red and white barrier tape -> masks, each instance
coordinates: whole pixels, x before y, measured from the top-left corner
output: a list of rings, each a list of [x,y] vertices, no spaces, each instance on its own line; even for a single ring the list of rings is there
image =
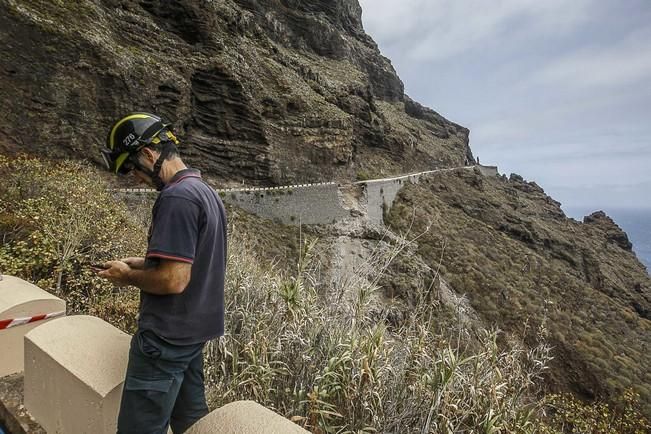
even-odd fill
[[[59,311],[61,312],[56,312],[29,317],[10,319],[0,320],[0,330],[10,328],[16,326],[56,317],[65,315],[65,311]]]

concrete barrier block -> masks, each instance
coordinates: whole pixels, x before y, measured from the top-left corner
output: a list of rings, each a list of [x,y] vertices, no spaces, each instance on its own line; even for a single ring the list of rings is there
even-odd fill
[[[0,336],[0,377],[23,371],[24,367],[24,346],[23,341],[25,333],[53,319],[43,319],[27,322],[27,318],[34,320],[36,316],[55,313],[65,315],[66,306],[64,301],[28,282],[16,277],[4,275],[0,281]],[[8,324],[7,320],[18,320]]]
[[[99,434],[116,432],[118,415],[123,383],[126,372],[130,340],[129,336],[101,319],[90,316],[72,316],[57,319],[34,329],[25,335],[25,387],[24,397],[25,407],[40,425],[49,433],[63,433],[67,434],[88,433]]]
[[[193,425],[185,434],[229,434],[305,434],[309,432],[283,417],[253,401],[237,401],[226,405],[210,413]]]

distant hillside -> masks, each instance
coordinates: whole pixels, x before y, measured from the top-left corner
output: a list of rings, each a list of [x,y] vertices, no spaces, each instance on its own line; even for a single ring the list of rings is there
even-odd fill
[[[640,392],[651,411],[651,380],[648,368],[651,363],[651,279],[632,251],[627,235],[605,214],[595,213],[582,224],[565,217],[558,203],[545,194],[541,188],[518,177],[504,178],[485,178],[470,172],[457,172],[428,179],[403,189],[387,218],[396,233],[410,229],[416,233],[429,229],[418,241],[418,253],[431,267],[441,263],[441,272],[457,292],[467,294],[471,304],[485,321],[522,337],[529,343],[537,342],[535,331],[540,324],[546,324],[554,357],[549,377],[551,389],[570,390],[587,399],[617,395],[631,385]]]

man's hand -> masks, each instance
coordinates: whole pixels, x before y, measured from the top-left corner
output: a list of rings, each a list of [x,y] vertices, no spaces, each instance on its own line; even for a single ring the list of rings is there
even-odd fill
[[[102,271],[98,272],[98,276],[102,277],[110,281],[117,286],[126,286],[131,284],[128,278],[128,275],[131,269],[131,268],[127,263],[120,261],[109,261],[104,264],[108,268]]]
[[[144,268],[145,262],[145,258],[139,257],[129,257],[125,258],[119,260],[125,263],[131,267],[133,269],[139,270],[143,270]]]

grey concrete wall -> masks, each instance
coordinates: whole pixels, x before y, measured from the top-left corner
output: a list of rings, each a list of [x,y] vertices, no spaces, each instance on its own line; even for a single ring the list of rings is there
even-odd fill
[[[350,212],[342,206],[341,194],[337,184],[333,183],[326,183],[322,184],[307,184],[274,188],[246,190],[233,190],[219,191],[223,201],[237,206],[257,215],[277,221],[284,224],[330,224],[350,216]]]
[[[267,188],[263,187],[216,189],[224,203],[232,204],[256,215],[289,225],[308,224],[330,224],[350,216],[350,212],[342,206],[341,192],[336,182],[312,184],[301,184]],[[150,195],[154,198],[157,193],[154,189],[121,189],[116,192],[131,196],[138,195]]]
[[[368,223],[383,225],[383,213],[389,210],[401,188],[408,183],[418,183],[421,177],[437,173],[460,170],[472,170],[476,168],[485,176],[498,176],[497,167],[477,165],[427,171],[390,178],[363,181],[341,186],[333,182],[265,188],[238,188],[217,190],[225,203],[229,203],[242,208],[251,213],[289,225],[308,224],[331,224],[351,216],[351,207],[343,196],[346,190],[349,194],[351,189],[359,188],[363,197],[359,204],[365,208]],[[156,194],[156,190],[146,189],[125,189],[117,191],[132,195],[145,194]]]
[[[388,212],[400,190],[408,183],[417,183],[423,174],[419,173],[386,179],[363,181],[355,184],[362,186],[365,192],[367,207],[367,217],[369,222],[373,224],[382,225],[384,212]]]
[[[487,166],[477,165],[478,170],[482,173],[482,175],[489,177],[492,177],[499,176],[499,174],[497,166]]]

